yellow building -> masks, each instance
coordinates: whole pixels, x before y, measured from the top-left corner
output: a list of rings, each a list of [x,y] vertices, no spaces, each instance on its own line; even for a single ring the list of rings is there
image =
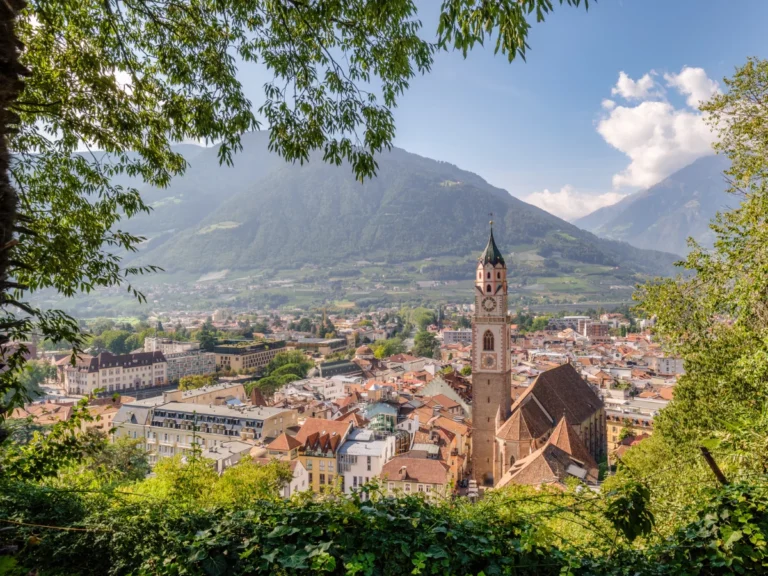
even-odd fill
[[[213,351],[215,355],[217,368],[225,370],[238,371],[248,370],[252,371],[265,366],[280,352],[286,351],[285,341],[266,341],[262,342],[250,341],[226,341],[215,346]]]
[[[319,493],[327,486],[333,486],[336,480],[337,473],[337,452],[346,440],[353,427],[352,422],[343,422],[314,418],[307,418],[295,438],[301,445],[299,453],[299,458],[309,475],[309,483],[313,492]]]
[[[622,440],[621,436],[623,428],[629,430],[632,436],[647,435],[652,435],[653,429],[653,415],[641,413],[627,413],[610,410],[606,410],[608,450],[610,455],[613,455],[620,445]]]

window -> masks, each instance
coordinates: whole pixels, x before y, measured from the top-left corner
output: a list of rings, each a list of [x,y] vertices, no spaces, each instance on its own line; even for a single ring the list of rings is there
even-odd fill
[[[313,469],[313,460],[311,459],[307,459],[306,468],[309,472],[310,471]]]
[[[411,484],[406,482],[404,486],[405,492],[410,493],[411,491]]]
[[[422,484],[418,484],[417,487],[417,491],[420,492],[424,492],[424,486]]]
[[[355,487],[356,488],[358,484],[357,481],[357,476],[353,476],[353,487]]]
[[[425,490],[428,494],[431,490],[431,486],[430,485],[426,485]]]
[[[321,473],[319,476],[319,483],[321,486],[325,484],[325,474]]]
[[[486,288],[486,292],[489,293],[493,292],[492,291],[491,285],[489,283]]]
[[[309,472],[308,476],[308,480],[310,484],[313,482],[313,473],[311,472]]]
[[[319,465],[319,469],[320,471],[324,471],[325,469],[325,462],[324,460],[320,460]]]
[[[394,484],[393,482],[389,482],[388,485],[388,489],[389,491],[393,491],[394,489]]]
[[[491,331],[487,330],[484,334],[483,339],[483,351],[494,351],[494,337]]]
[[[367,471],[371,471],[371,456],[368,456],[367,459]]]
[[[491,279],[491,273],[489,272],[487,272],[487,279]]]
[[[497,279],[500,279],[501,277],[501,276],[500,272],[497,272]]]

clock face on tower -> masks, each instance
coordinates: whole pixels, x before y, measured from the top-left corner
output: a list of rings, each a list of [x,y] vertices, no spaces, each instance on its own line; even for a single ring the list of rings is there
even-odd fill
[[[496,307],[496,301],[494,298],[490,297],[485,297],[482,301],[482,307],[486,312],[490,312],[494,310]]]
[[[492,369],[496,366],[496,360],[495,355],[491,354],[483,354],[481,361],[483,368]]]

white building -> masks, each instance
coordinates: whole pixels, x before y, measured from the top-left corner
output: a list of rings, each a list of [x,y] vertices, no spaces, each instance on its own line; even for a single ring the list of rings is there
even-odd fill
[[[96,356],[85,356],[78,359],[76,365],[66,365],[64,369],[64,389],[67,394],[88,395],[98,389],[102,389],[107,392],[116,392],[140,389],[167,384],[167,362],[161,351],[119,355],[104,352]]]
[[[210,405],[185,402],[165,402],[162,396],[123,404],[113,420],[116,438],[122,436],[143,440],[148,451],[150,463],[154,463],[160,458],[182,454],[189,455],[195,442],[204,450],[219,449],[222,445],[235,440],[249,443],[253,446],[266,440],[275,438],[285,432],[286,428],[298,425],[298,416],[295,410],[278,408],[237,405]]]
[[[468,329],[461,329],[459,330],[443,330],[442,334],[443,338],[443,342],[445,345],[454,344],[458,344],[467,345],[472,343],[472,331]]]
[[[396,446],[395,435],[390,435],[376,438],[373,431],[364,429],[355,429],[349,435],[346,441],[339,450],[337,456],[337,473],[343,477],[343,488],[346,494],[350,494],[352,490],[361,486],[373,479],[379,477],[384,464],[395,456]]]
[[[174,341],[169,338],[146,337],[144,341],[144,352],[152,352],[159,351],[166,355],[183,353],[200,349],[200,342],[184,342]]]

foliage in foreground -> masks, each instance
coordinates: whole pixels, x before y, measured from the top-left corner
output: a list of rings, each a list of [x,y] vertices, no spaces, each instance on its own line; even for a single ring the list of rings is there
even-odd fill
[[[192,575],[329,573],[336,574],[554,574],[636,575],[760,573],[768,569],[768,520],[766,487],[734,485],[710,492],[690,523],[659,544],[644,548],[634,547],[618,537],[600,550],[557,544],[535,514],[524,515],[502,493],[475,507],[464,500],[429,503],[418,497],[384,498],[373,492],[373,499],[349,498],[310,499],[302,495],[289,501],[257,499],[244,506],[177,507],[169,500],[126,496],[124,492],[94,495],[57,490],[29,484],[5,484],[0,497],[0,512],[13,529],[0,531],[0,545],[18,547],[13,563],[49,574],[188,574]]]

